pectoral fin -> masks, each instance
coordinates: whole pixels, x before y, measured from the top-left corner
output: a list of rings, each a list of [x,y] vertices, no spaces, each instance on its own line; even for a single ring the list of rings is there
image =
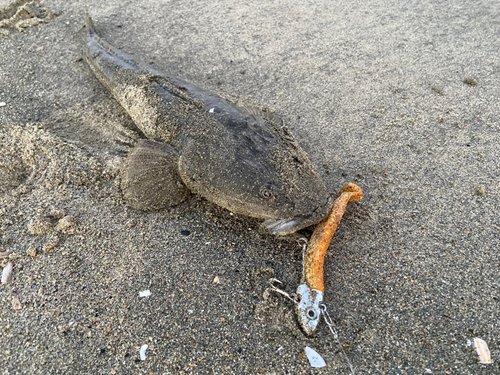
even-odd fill
[[[189,195],[189,191],[183,183],[179,175],[178,166],[179,157],[173,148],[168,145],[146,140],[141,140],[128,156],[122,178],[121,187],[126,201],[129,206],[135,209],[145,211],[153,211],[163,209],[178,204],[182,201]]]

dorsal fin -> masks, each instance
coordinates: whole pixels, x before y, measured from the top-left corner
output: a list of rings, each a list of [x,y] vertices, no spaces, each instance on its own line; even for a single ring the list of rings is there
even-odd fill
[[[248,104],[238,105],[238,109],[242,112],[256,118],[262,118],[269,121],[274,124],[280,127],[284,126],[284,122],[278,115],[266,108],[261,109],[261,108]]]

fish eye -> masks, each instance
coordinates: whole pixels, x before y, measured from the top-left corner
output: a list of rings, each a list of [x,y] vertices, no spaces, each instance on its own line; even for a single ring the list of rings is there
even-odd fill
[[[266,199],[270,199],[274,197],[274,193],[273,192],[269,186],[264,185],[264,186],[261,187],[260,192],[260,196]]]
[[[267,189],[263,189],[262,191],[261,189],[260,195],[264,198],[268,199],[272,197],[272,193],[268,190]]]
[[[316,312],[313,310],[315,309],[309,308],[306,312],[307,317],[312,320],[315,319],[316,319]]]

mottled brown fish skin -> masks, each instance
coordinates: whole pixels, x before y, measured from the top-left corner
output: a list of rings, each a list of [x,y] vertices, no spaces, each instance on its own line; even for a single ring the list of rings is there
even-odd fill
[[[185,190],[179,186],[179,180],[191,191],[233,212],[265,220],[262,226],[265,230],[280,235],[285,235],[317,223],[327,215],[333,199],[320,176],[306,154],[276,115],[252,107],[238,106],[181,80],[169,77],[153,69],[137,63],[129,56],[113,47],[98,36],[90,18],[86,15],[88,34],[86,55],[88,63],[98,79],[106,86],[129,114],[142,133],[151,141],[169,144],[172,154],[155,163],[150,150],[157,154],[161,148],[150,144],[130,154],[123,176],[122,188],[128,203],[137,209],[152,210],[178,204],[186,195]],[[171,194],[165,194],[165,183],[176,188]],[[153,198],[145,199],[145,191],[150,192]],[[168,160],[176,165],[165,168]]]

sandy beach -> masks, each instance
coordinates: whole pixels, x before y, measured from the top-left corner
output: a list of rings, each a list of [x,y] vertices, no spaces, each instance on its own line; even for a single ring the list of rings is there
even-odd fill
[[[306,337],[298,327],[292,302],[268,291],[271,276],[283,281],[283,288],[292,293],[302,280],[302,250],[294,238],[282,239],[259,231],[260,220],[234,214],[194,195],[170,210],[148,213],[136,211],[126,205],[119,186],[125,158],[141,136],[127,113],[93,74],[85,59],[84,5],[78,1],[0,1],[0,267],[13,266],[11,282],[0,285],[0,374],[351,374],[346,355],[357,374],[500,374],[500,252],[500,8],[498,2],[437,1],[405,2],[386,0],[352,1],[172,1],[88,1],[88,9],[101,36],[116,47],[159,70],[227,98],[268,108],[282,117],[333,193],[352,181],[364,190],[363,201],[350,203],[327,252],[325,267],[325,303],[339,333],[337,343],[323,321],[315,337]],[[492,364],[482,364],[472,344],[475,337],[485,340],[491,353]],[[312,368],[304,351],[306,345],[317,351],[327,363],[325,368]],[[298,234],[310,238],[313,227]],[[139,351],[146,344],[145,361]]]

